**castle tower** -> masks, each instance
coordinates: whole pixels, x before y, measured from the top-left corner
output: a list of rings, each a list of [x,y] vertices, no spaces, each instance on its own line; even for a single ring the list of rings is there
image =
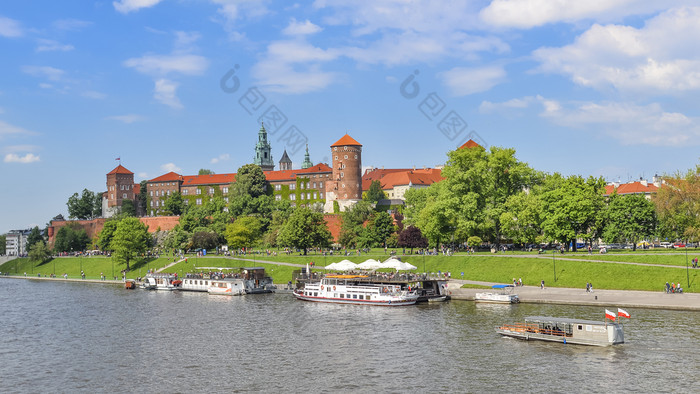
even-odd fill
[[[254,160],[254,164],[260,166],[263,171],[270,171],[274,170],[274,164],[271,152],[271,147],[267,139],[267,133],[264,127],[264,124],[262,124],[259,133],[259,137],[258,141],[256,145],[256,154]]]
[[[337,201],[341,211],[345,210],[362,199],[362,186],[361,161],[362,145],[347,134],[331,146],[332,162],[332,178],[326,184],[326,203],[324,207],[324,212],[331,213],[334,209],[334,201]]]
[[[306,150],[304,160],[301,167],[302,169],[306,169],[312,167],[313,165],[313,163],[311,162],[309,153],[308,148],[308,144],[306,144]]]
[[[292,164],[293,164],[287,153],[285,149],[282,157],[279,162],[279,170],[292,170]]]
[[[107,174],[107,179],[106,183],[107,187],[107,191],[103,196],[103,217],[110,217],[114,215],[122,205],[122,200],[135,200],[134,181],[134,173],[119,164],[117,167]]]

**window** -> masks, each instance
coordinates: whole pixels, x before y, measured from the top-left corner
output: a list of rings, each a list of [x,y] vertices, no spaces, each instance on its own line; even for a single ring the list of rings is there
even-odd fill
[[[229,202],[229,198],[228,197],[224,197],[224,200],[227,204]]]
[[[150,206],[153,207],[154,205],[154,201],[150,201]]]
[[[344,155],[344,159],[348,159],[348,155]]]
[[[153,192],[151,189],[150,194],[150,196],[153,196]]]
[[[183,190],[182,194],[184,195],[188,195],[188,189],[183,189]]]
[[[276,185],[275,186],[275,190],[277,191],[281,190],[281,186],[282,185],[278,184]]]
[[[112,194],[110,194],[110,199],[114,199],[114,195]]]
[[[317,186],[317,184],[315,181],[313,184],[313,185],[314,190]]]
[[[290,200],[294,201],[296,199],[296,195],[294,194],[290,194]]]
[[[281,199],[281,194],[277,194],[276,196],[275,194],[275,199],[276,201],[280,201]]]
[[[301,193],[300,198],[301,196],[301,200],[304,200],[305,198],[305,193]]]
[[[311,197],[311,193],[307,193],[307,199],[309,199],[310,201]]]
[[[229,212],[229,211],[228,207],[224,207],[223,210],[225,212]]]
[[[341,172],[340,174],[341,178],[344,177],[344,172]]]
[[[338,159],[338,155],[337,157],[336,155],[334,159],[337,161]]]
[[[313,199],[317,199],[317,194],[315,191],[313,194]]]
[[[228,187],[223,187],[223,190],[222,190],[224,194],[227,194],[229,189]]]
[[[291,190],[295,190],[296,188],[296,184],[292,183],[294,184],[289,185],[290,189]]]
[[[334,151],[337,151],[337,147],[334,147]]]
[[[196,205],[202,205],[202,200],[203,199],[200,198],[196,199]]]
[[[323,199],[324,197],[323,192],[321,192],[320,194],[319,192],[320,199]]]
[[[201,195],[201,189],[197,188],[199,189],[196,189],[196,193],[197,195]]]
[[[169,196],[171,195],[171,191],[169,189],[167,192],[168,197]]]
[[[187,200],[184,200],[184,204],[187,205],[189,205],[189,200],[185,199]]]
[[[210,195],[214,194],[214,188],[212,187],[209,188],[209,193]]]
[[[124,193],[122,198],[125,199],[127,198],[127,194],[125,193]]]
[[[308,182],[306,182],[306,189],[309,189],[310,187],[310,183]]]
[[[323,187],[323,182],[319,182],[319,189],[322,189]]]

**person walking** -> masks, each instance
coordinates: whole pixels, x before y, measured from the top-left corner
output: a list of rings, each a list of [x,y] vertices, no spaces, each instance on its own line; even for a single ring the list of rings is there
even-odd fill
[[[543,280],[541,280],[541,289],[543,290],[545,287],[545,281]]]

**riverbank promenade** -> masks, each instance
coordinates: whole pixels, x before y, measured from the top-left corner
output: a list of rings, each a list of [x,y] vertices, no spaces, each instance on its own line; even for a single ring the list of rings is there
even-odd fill
[[[700,311],[700,294],[696,293],[672,294],[667,294],[662,291],[656,292],[625,290],[595,290],[591,293],[587,293],[585,289],[569,288],[543,288],[532,286],[522,286],[514,289],[514,293],[518,295],[522,303],[558,304],[581,305],[612,307],[646,308],[676,310]],[[459,280],[452,279],[449,283],[449,289],[453,300],[473,301],[476,292],[489,291],[483,288],[460,288],[464,283],[490,286],[496,283]],[[106,280],[71,278],[66,279],[62,278],[11,276],[0,276],[0,279],[21,279],[37,281],[51,281],[71,283],[103,284],[124,286],[124,280]],[[285,288],[287,284],[276,284],[280,289]]]
[[[542,289],[537,286],[521,286],[513,289],[513,293],[518,295],[522,303],[527,303],[585,305],[613,307],[630,307],[678,310],[685,310],[700,311],[700,293],[667,294],[661,289],[657,292],[626,290],[595,290],[591,293],[587,293],[584,288],[552,288],[546,287]],[[452,300],[473,300],[476,293],[490,290],[487,289],[467,288],[460,288],[464,283],[490,286],[497,283],[493,283],[459,280],[451,280],[448,287],[452,294]]]

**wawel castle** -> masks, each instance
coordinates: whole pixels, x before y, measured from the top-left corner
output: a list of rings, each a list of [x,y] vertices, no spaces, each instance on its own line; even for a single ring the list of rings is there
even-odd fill
[[[362,193],[368,190],[373,180],[378,180],[389,200],[386,205],[401,205],[405,192],[410,189],[426,187],[441,180],[440,168],[408,169],[368,169],[362,175],[362,145],[347,134],[330,146],[332,162],[331,166],[325,163],[313,164],[310,159],[307,146],[305,157],[300,169],[294,169],[285,149],[276,171],[271,147],[263,124],[259,130],[253,163],[261,167],[276,200],[289,200],[292,205],[310,207],[317,204],[322,205],[326,213],[343,210],[362,199]],[[172,193],[179,192],[187,205],[202,205],[215,196],[221,196],[227,204],[230,186],[236,179],[236,173],[197,175],[182,175],[172,171],[147,181],[147,197],[146,216],[164,215],[164,202]],[[124,200],[136,200],[140,191],[139,184],[134,183],[134,173],[120,165],[107,174],[107,190],[103,195],[103,217],[110,217],[117,213]],[[465,146],[469,144],[476,144],[470,140]]]

